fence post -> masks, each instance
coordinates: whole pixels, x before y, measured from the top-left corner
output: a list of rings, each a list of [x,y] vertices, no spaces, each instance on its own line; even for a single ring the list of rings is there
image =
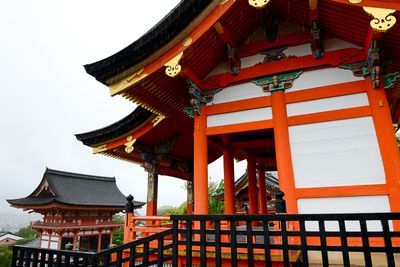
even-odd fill
[[[133,230],[132,219],[134,215],[134,211],[133,196],[129,194],[126,198],[127,202],[125,206],[126,215],[125,216],[124,235],[124,243],[128,243],[136,239],[136,234],[135,234],[131,231]]]

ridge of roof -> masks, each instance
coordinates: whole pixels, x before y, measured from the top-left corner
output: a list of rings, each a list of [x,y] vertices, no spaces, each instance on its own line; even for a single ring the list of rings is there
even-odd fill
[[[83,179],[89,180],[93,180],[109,182],[114,182],[116,181],[115,177],[98,176],[71,172],[62,171],[48,168],[47,166],[44,175],[45,178],[46,174],[51,174],[58,175],[70,178]]]
[[[109,125],[99,129],[84,133],[76,134],[75,133],[75,137],[85,145],[89,146],[99,144],[108,140],[116,138],[139,126],[147,120],[153,115],[157,115],[139,106],[137,106],[132,112],[123,118]]]
[[[213,0],[183,0],[169,12],[164,18],[138,39],[120,51],[108,57],[94,63],[83,65],[87,73],[96,78],[101,83],[106,84],[107,79],[132,67],[145,59],[167,44],[188,26]]]

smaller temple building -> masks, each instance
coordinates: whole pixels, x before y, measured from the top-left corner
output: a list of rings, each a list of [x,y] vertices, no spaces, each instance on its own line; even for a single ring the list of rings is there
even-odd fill
[[[112,241],[112,234],[114,230],[122,226],[121,223],[111,221],[113,215],[124,210],[126,199],[118,188],[114,177],[108,177],[96,176],[53,170],[47,168],[40,183],[34,191],[28,197],[17,199],[7,200],[12,207],[20,208],[27,211],[39,213],[43,215],[43,220],[32,224],[31,228],[39,233],[40,237],[39,244],[41,248],[61,249],[65,249],[68,243],[72,244],[72,249],[82,251],[98,251],[108,248]],[[134,201],[134,208],[141,208],[145,203]]]
[[[9,232],[0,232],[0,248],[5,247],[7,247],[15,245],[17,241],[22,240],[23,238],[14,234],[13,234]]]

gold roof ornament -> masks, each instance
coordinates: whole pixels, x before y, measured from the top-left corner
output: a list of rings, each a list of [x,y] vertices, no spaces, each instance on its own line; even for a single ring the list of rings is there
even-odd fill
[[[250,5],[256,8],[262,8],[267,5],[270,1],[271,0],[250,0],[248,1]]]
[[[364,11],[370,15],[374,17],[373,18],[370,23],[371,27],[376,31],[381,32],[385,32],[387,31],[394,26],[396,22],[396,18],[391,14],[397,10],[391,9],[378,8],[368,7],[363,7]]]
[[[128,136],[126,140],[129,141],[124,144],[125,146],[125,152],[129,153],[133,152],[134,148],[133,145],[136,141],[136,139],[135,139],[131,136],[132,135]]]
[[[180,64],[179,66],[179,62],[183,55],[183,51],[182,51],[168,62],[164,65],[168,68],[165,69],[165,73],[170,77],[174,77],[178,75],[181,72],[182,68]]]
[[[101,153],[108,150],[106,146],[108,144],[104,144],[96,147],[91,148],[93,149],[93,154],[96,154]]]

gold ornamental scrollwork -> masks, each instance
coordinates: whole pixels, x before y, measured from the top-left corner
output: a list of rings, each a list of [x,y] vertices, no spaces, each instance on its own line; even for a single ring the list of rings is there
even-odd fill
[[[267,5],[270,1],[271,0],[248,0],[249,4],[254,7],[257,8],[262,8]]]
[[[96,147],[93,147],[93,154],[97,154],[108,150],[106,146],[106,144],[102,145]]]
[[[178,75],[181,72],[182,68],[180,64],[179,66],[179,62],[183,55],[183,52],[180,53],[164,65],[168,68],[165,69],[165,73],[170,77],[174,77]]]
[[[132,137],[133,136],[128,136],[126,140],[128,141],[124,144],[125,148],[125,152],[127,153],[129,153],[133,152],[134,148],[133,145],[136,141],[137,140]]]
[[[363,7],[364,11],[370,15],[374,17],[373,18],[370,23],[371,27],[376,31],[381,32],[385,32],[387,31],[394,26],[396,22],[396,18],[392,15],[396,10],[391,9],[377,8],[367,7]]]
[[[159,115],[152,120],[153,126],[154,127],[164,119],[165,119],[165,116],[163,115]]]

